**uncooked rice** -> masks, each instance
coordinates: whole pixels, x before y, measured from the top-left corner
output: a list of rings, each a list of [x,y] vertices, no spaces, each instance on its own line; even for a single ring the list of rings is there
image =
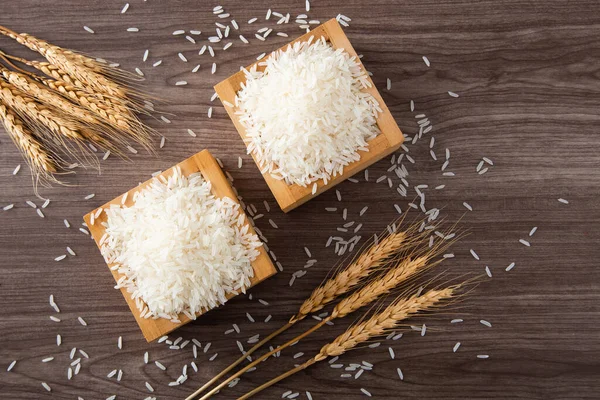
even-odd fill
[[[175,319],[180,312],[193,319],[202,308],[211,309],[227,301],[227,294],[242,291],[249,286],[253,271],[251,263],[257,256],[260,243],[255,235],[248,232],[248,226],[238,204],[229,198],[215,198],[211,193],[211,185],[198,173],[185,177],[177,167],[168,177],[162,176],[153,179],[152,183],[136,193],[136,201],[130,208],[113,205],[107,210],[106,236],[101,243],[102,252],[107,262],[118,266],[117,270],[121,275],[115,288],[127,288],[144,318],[158,318]]]
[[[320,179],[329,180],[343,171],[343,167],[360,158],[358,150],[368,150],[368,141],[380,133],[376,123],[376,116],[381,110],[377,102],[371,95],[360,90],[371,85],[359,61],[343,51],[336,51],[322,38],[315,41],[312,36],[308,41],[295,43],[284,50],[277,51],[260,63],[266,66],[264,72],[258,71],[255,64],[250,70],[244,70],[246,80],[236,97],[236,113],[247,134],[248,152],[255,155],[262,171],[287,182],[307,186]]]

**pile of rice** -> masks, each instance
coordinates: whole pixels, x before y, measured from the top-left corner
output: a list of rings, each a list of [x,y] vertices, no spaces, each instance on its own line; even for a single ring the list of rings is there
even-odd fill
[[[107,211],[106,233],[100,240],[102,254],[108,263],[116,263],[113,268],[123,275],[118,281],[115,289],[126,288],[135,300],[143,318],[165,318],[178,322],[178,314],[182,313],[192,319],[202,309],[209,309],[225,303],[227,294],[243,291],[249,286],[253,273],[251,262],[258,256],[261,243],[255,235],[248,232],[239,204],[227,197],[219,199],[212,196],[210,183],[205,181],[199,173],[184,177],[179,168],[175,168],[171,176],[155,178],[151,184],[134,195],[135,202],[131,207],[111,206]]]
[[[236,112],[247,133],[248,152],[255,155],[263,173],[267,172],[289,184],[293,183],[306,186],[320,179],[326,182],[343,171],[343,167],[359,159],[358,151],[368,151],[368,141],[380,133],[375,121],[381,110],[375,97],[360,90],[370,86],[366,72],[361,68],[358,60],[341,49],[335,49],[322,38],[313,43],[314,36],[307,41],[296,43],[274,53],[261,64],[266,66],[263,72],[257,70],[256,65],[250,70],[245,70],[246,80],[235,99]]]

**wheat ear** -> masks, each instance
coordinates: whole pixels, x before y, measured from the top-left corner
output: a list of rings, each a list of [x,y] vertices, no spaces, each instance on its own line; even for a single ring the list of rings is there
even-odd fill
[[[53,91],[24,74],[1,67],[0,72],[8,82],[12,84],[16,88],[30,95],[35,98],[40,102],[51,104],[58,109],[82,121],[92,124],[100,124],[100,121],[92,114],[86,110],[79,107],[58,93]]]
[[[362,253],[357,259],[313,291],[300,307],[299,312],[290,319],[290,321],[301,320],[310,314],[320,310],[325,306],[341,295],[345,294],[363,282],[364,279],[371,273],[386,263],[389,258],[403,248],[414,243],[413,238],[413,234],[416,229],[416,225],[412,225],[407,231],[394,232],[385,237]]]
[[[290,328],[296,323],[305,318],[308,314],[321,309],[337,297],[348,292],[364,281],[364,279],[380,267],[393,255],[414,242],[413,235],[417,225],[413,225],[403,232],[394,232],[368,248],[346,267],[340,270],[332,277],[326,280],[312,292],[308,299],[302,304],[298,312],[284,325],[274,332],[264,338],[231,364],[212,378],[192,394],[185,399],[190,400],[197,396],[242,362],[249,356],[273,339]]]
[[[295,368],[269,381],[238,398],[238,400],[245,400],[280,381],[316,363],[331,357],[340,355],[375,337],[381,336],[398,325],[402,321],[421,312],[430,311],[438,307],[440,303],[453,297],[461,285],[456,285],[440,290],[431,290],[420,296],[400,297],[382,311],[364,321],[350,327],[330,343],[323,346],[317,355]]]
[[[127,98],[127,89],[115,82],[107,78],[105,75],[110,74],[107,66],[91,58],[70,50],[65,49],[47,42],[25,33],[17,33],[5,27],[0,26],[0,33],[5,35],[14,39],[19,43],[40,54],[44,57],[52,64],[56,66],[65,72],[71,77],[85,85],[90,87],[97,91],[114,97],[123,99]]]
[[[6,54],[0,50],[0,57],[15,70],[30,79],[40,83],[59,93],[81,107],[91,112],[115,130],[115,135],[121,132],[143,145],[146,149],[151,150],[151,142],[150,138],[153,130],[144,125],[134,112],[146,112],[142,107],[128,100],[107,96],[93,90],[77,80],[72,80],[70,76],[59,68],[47,62],[32,61]],[[35,68],[54,79],[39,76],[16,66],[12,60]]]
[[[145,108],[131,99],[126,99],[111,97],[96,91],[82,82],[73,78],[66,72],[60,68],[48,62],[44,62],[33,60],[29,60],[8,54],[0,50],[0,57],[14,69],[27,74],[31,77],[58,91],[69,96],[70,98],[74,98],[71,92],[78,91],[84,91],[88,96],[92,95],[97,99],[102,101],[105,105],[113,108],[117,111],[126,114],[125,110],[134,116],[133,111],[146,112]],[[12,61],[18,62],[36,69],[52,79],[43,78],[17,67]]]
[[[21,151],[31,170],[34,183],[38,181],[46,182],[47,181],[57,181],[52,174],[56,173],[59,162],[55,159],[46,151],[45,151],[41,142],[36,139],[32,131],[27,128],[22,119],[4,105],[0,103],[0,118],[8,135],[15,144]]]
[[[19,113],[30,116],[44,125],[53,133],[59,136],[63,136],[75,140],[82,140],[83,136],[78,132],[77,128],[67,121],[63,121],[60,116],[48,107],[39,103],[32,97],[0,78],[0,99],[7,105]]]
[[[323,326],[327,323],[335,319],[344,317],[363,307],[367,306],[380,297],[388,293],[397,288],[408,279],[414,276],[425,269],[429,260],[434,254],[428,254],[414,259],[408,258],[402,261],[394,263],[387,272],[378,277],[374,278],[359,289],[346,298],[337,303],[330,315],[323,319],[307,331],[272,350],[264,354],[241,369],[204,395],[201,400],[207,399],[234,379],[238,377],[276,353],[290,346]]]
[[[98,159],[85,144],[86,140],[100,147],[118,152],[113,143],[92,130],[87,126],[82,125],[73,120],[70,116],[51,106],[39,103],[32,97],[0,78],[0,100],[6,105],[12,109],[27,123],[38,128],[38,137],[46,135],[48,140],[61,146],[70,154],[74,156],[83,166],[91,166],[98,168]]]

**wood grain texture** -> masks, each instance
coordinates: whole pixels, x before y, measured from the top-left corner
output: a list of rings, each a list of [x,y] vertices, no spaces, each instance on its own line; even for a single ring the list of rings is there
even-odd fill
[[[376,178],[388,173],[389,157],[369,168],[370,182],[338,184],[342,203],[331,190],[286,215],[278,211],[269,190],[222,107],[210,102],[213,86],[256,58],[289,40],[270,36],[266,42],[252,41],[254,31],[265,24],[266,5],[254,2],[223,3],[252,44],[238,42],[217,57],[217,73],[210,75],[211,57],[197,55],[200,45],[172,35],[176,29],[201,29],[203,41],[214,32],[213,4],[180,0],[133,2],[126,14],[119,14],[125,1],[69,0],[49,4],[38,1],[3,2],[0,23],[18,31],[26,31],[55,43],[119,62],[127,69],[141,68],[147,75],[146,87],[167,101],[161,107],[173,123],[147,120],[168,139],[157,157],[141,153],[133,157],[135,167],[112,157],[103,163],[102,175],[82,170],[70,181],[79,186],[54,188],[41,192],[52,200],[42,220],[24,201],[35,200],[26,167],[14,177],[12,171],[22,160],[7,136],[0,134],[0,206],[15,203],[15,209],[0,213],[0,330],[4,342],[0,352],[0,397],[8,399],[103,399],[115,393],[118,399],[143,398],[149,394],[143,382],[150,381],[160,399],[182,399],[239,355],[235,340],[243,342],[256,333],[264,335],[287,320],[338,259],[324,244],[342,223],[342,208],[348,208],[348,219],[362,223],[363,238],[378,232],[397,215],[393,203],[405,210],[415,191],[403,198]],[[267,391],[259,398],[278,399],[285,390],[309,390],[315,399],[362,399],[361,386],[371,391],[376,399],[596,399],[600,390],[600,245],[600,142],[598,138],[600,95],[600,17],[596,1],[521,0],[447,1],[313,1],[310,17],[324,21],[341,12],[353,18],[346,32],[380,90],[389,76],[393,90],[380,92],[403,132],[412,137],[418,130],[414,115],[423,112],[432,121],[436,162],[429,156],[429,137],[408,147],[415,164],[405,161],[410,185],[427,184],[427,206],[445,207],[443,213],[470,231],[470,236],[455,246],[456,257],[445,264],[449,274],[480,273],[489,264],[494,278],[484,280],[459,309],[412,323],[426,322],[429,328],[425,338],[408,332],[401,340],[349,353],[339,360],[345,364],[367,360],[376,365],[357,380],[339,378],[341,371],[324,364],[314,366]],[[285,270],[252,290],[253,300],[241,296],[183,328],[176,335],[212,343],[208,352],[199,354],[200,373],[193,373],[183,386],[167,387],[191,358],[190,347],[180,351],[145,342],[92,240],[75,229],[84,214],[149,177],[152,172],[167,168],[206,147],[223,161],[244,201],[264,211],[262,201],[268,199],[272,212],[256,222]],[[305,352],[300,362],[345,328],[352,316],[294,346],[278,360],[271,360],[219,398],[231,399],[293,365],[292,353]],[[70,348],[83,348],[90,356],[72,382],[66,379]],[[279,0],[270,3],[274,11],[303,14],[304,1]],[[306,262],[305,245],[319,262],[289,288],[290,277]],[[61,309],[61,323],[50,322],[48,297],[53,292]],[[8,39],[0,38],[0,47],[17,55],[30,54]],[[484,155],[495,161],[486,174],[478,175],[475,168]],[[145,351],[168,367],[166,373],[142,360]],[[440,174],[446,148],[450,149],[450,177]],[[78,254],[61,262],[52,261],[70,245]],[[105,377],[115,367],[125,371],[121,383]],[[241,334],[224,335],[234,322],[240,324]],[[279,28],[291,35],[303,33],[292,25]],[[19,360],[11,374],[4,371],[13,358]],[[124,350],[117,350],[117,336],[124,336]],[[49,382],[54,392],[46,393],[39,382]],[[532,241],[530,249],[517,242],[521,237]],[[473,260],[468,251],[475,248],[482,260]],[[249,26],[245,22],[256,15],[262,21]],[[396,360],[390,360],[387,346],[395,348]],[[62,334],[63,346],[56,347],[55,334]],[[94,36],[81,29],[84,24],[96,30]],[[463,215],[465,200],[475,209]],[[396,376],[398,366],[405,373],[403,383]],[[503,270],[513,260],[517,265],[510,273]],[[492,329],[479,324],[480,318],[492,322]],[[409,100],[416,101],[416,113],[410,113]],[[463,324],[449,324],[451,318],[464,318]],[[214,106],[213,119],[205,117],[209,106]],[[370,207],[361,219],[357,214],[366,204]],[[52,355],[56,360],[43,365],[40,360]],[[463,344],[456,354],[451,349],[458,340]],[[127,27],[140,27],[139,33],[126,33]],[[188,64],[177,58],[180,51],[189,58]],[[89,326],[78,325],[77,316],[84,317]],[[489,360],[477,360],[476,354],[490,354]],[[188,80],[188,86],[174,87],[178,80]],[[244,167],[237,169],[237,156],[244,158]],[[540,227],[533,237],[526,236],[533,226]],[[144,50],[150,49],[149,61],[142,62]],[[432,61],[428,69],[421,58],[424,54]],[[570,200],[567,206],[556,201],[559,196]],[[196,139],[185,133],[188,128],[196,131]],[[97,193],[93,200],[83,200],[88,193]],[[325,212],[325,207],[338,207],[337,212]],[[64,217],[75,227],[64,228]],[[447,91],[459,93],[459,98],[449,97]],[[189,72],[199,62],[200,72]],[[269,217],[281,228],[271,228]],[[246,311],[258,322],[247,321]],[[297,331],[311,325],[307,319]],[[150,67],[162,58],[162,66]]]
[[[322,179],[317,181],[317,189],[313,192],[314,183],[306,186],[295,184],[288,184],[266,172],[262,174],[275,199],[282,210],[288,212],[335,186],[380,160],[398,150],[402,144],[404,137],[371,78],[367,76],[371,86],[362,90],[374,97],[382,111],[377,118],[377,125],[381,133],[369,142],[369,151],[359,151],[360,159],[347,165],[344,169],[343,173],[333,177],[326,184]],[[284,50],[291,44],[309,41],[312,36],[315,41],[324,38],[334,49],[343,49],[349,54],[357,59],[362,69],[366,70],[360,61],[358,55],[336,19],[332,19],[274,50]],[[224,105],[225,110],[231,119],[242,139],[246,139],[247,135],[244,126],[240,122],[235,108],[226,105],[235,103],[236,94],[246,82],[246,77],[244,71],[239,71],[215,86],[215,91]],[[256,64],[258,71],[263,71],[265,67],[257,64],[269,57],[270,54],[245,68],[250,71]],[[252,157],[256,162],[256,158],[252,153]]]
[[[181,171],[183,177],[200,172],[205,180],[211,183],[211,193],[217,198],[227,197],[240,204],[229,182],[215,159],[208,150],[203,150],[176,165]],[[140,317],[140,312],[136,306],[136,302],[126,288],[121,288],[120,290],[145,338],[149,343],[192,321],[186,315],[181,314],[177,317],[181,322],[173,322],[161,318],[157,319]],[[276,270],[264,247],[258,248],[259,254],[252,263],[254,274],[250,281],[250,288],[275,274]],[[103,223],[107,221],[107,214],[103,211],[96,217],[99,207],[83,216],[89,231],[99,249],[106,231]],[[134,204],[133,200],[136,192],[146,187],[153,182],[155,178],[151,178],[127,191],[127,195],[123,203],[125,192],[100,207],[105,211],[113,205],[123,205],[129,207]],[[110,263],[108,267],[116,282],[123,276],[118,271],[110,269],[116,264]],[[159,174],[156,178],[162,176],[166,178],[172,175],[174,166]],[[256,234],[246,215],[244,224],[248,226],[248,232]],[[196,315],[199,317],[208,311],[204,310]],[[233,294],[228,294],[228,299],[232,298]]]

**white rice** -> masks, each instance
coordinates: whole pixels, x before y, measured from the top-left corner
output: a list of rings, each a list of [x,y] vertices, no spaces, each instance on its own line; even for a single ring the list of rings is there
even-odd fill
[[[461,344],[462,343],[458,342],[454,345],[453,350],[453,352],[456,352],[459,348]]]
[[[248,227],[237,203],[228,198],[217,199],[212,195],[210,183],[203,180],[201,174],[194,174],[187,179],[177,167],[169,177],[156,178],[148,187],[137,192],[136,202],[131,207],[125,208],[113,205],[107,210],[106,232],[108,236],[102,245],[102,252],[109,263],[117,263],[117,270],[122,276],[115,288],[125,287],[136,298],[139,311],[146,310],[145,317],[151,316],[172,319],[182,312],[192,318],[203,308],[213,308],[227,301],[226,293],[242,291],[249,286],[253,271],[251,263],[257,256],[260,243],[255,235],[248,233]],[[166,264],[171,265],[167,270],[161,266]]]
[[[237,94],[236,103],[238,107],[236,112],[247,133],[249,152],[255,155],[262,170],[289,184],[295,183],[306,187],[319,179],[329,180],[343,171],[343,167],[360,158],[358,151],[367,149],[368,141],[379,133],[375,118],[380,109],[374,97],[361,92],[361,88],[369,86],[366,73],[362,70],[358,62],[344,52],[337,52],[323,40],[309,40],[276,52],[264,61],[266,68],[264,72],[258,71],[255,66],[250,71],[244,70],[247,82]],[[332,103],[331,98],[336,98],[336,104]]]
[[[507,267],[506,267],[505,271],[507,271],[507,272],[511,270],[515,267],[515,263],[513,262]]]
[[[399,368],[397,368],[397,373],[400,379],[403,380],[404,380],[404,376],[402,370]]]
[[[425,56],[422,56],[422,58],[427,67],[430,67],[430,63],[429,59]]]
[[[92,34],[96,33],[95,32],[95,31],[87,26],[83,26],[83,29]]]
[[[480,323],[485,326],[488,327],[492,327],[492,325],[489,321],[485,320],[480,320]]]
[[[485,270],[488,277],[492,278],[492,274],[490,269],[488,265],[487,267],[486,265]]]
[[[121,14],[124,14],[128,10],[130,5],[128,4],[130,3],[126,3],[121,10]]]

